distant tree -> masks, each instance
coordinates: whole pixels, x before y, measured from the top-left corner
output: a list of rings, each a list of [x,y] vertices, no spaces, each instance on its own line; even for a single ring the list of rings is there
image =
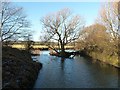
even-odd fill
[[[8,41],[10,40],[15,41],[23,37],[23,36],[25,32],[23,31],[27,31],[28,28],[30,23],[28,21],[26,17],[23,12],[23,8],[15,6],[10,2],[0,2],[0,27],[1,35],[1,39],[2,43],[4,41]]]
[[[71,12],[68,8],[64,8],[66,9],[63,9],[55,13],[51,14],[48,15],[42,18],[41,20],[43,27],[44,32],[45,34],[43,38],[44,38],[44,41],[48,42],[48,41],[52,40],[50,41],[58,42],[58,43],[60,47],[61,53],[64,53],[65,51],[65,45],[66,45],[74,41],[79,38],[80,33],[80,29],[81,31],[84,27],[84,23],[83,18],[78,15],[74,16],[73,17]],[[58,51],[54,49],[56,48],[49,46],[52,48],[57,52]]]
[[[25,49],[29,52],[31,52],[31,49],[34,47],[32,47],[34,43],[34,41],[32,39],[32,35],[30,34],[26,34],[28,35],[24,36],[24,42],[25,40],[24,46],[25,44]]]

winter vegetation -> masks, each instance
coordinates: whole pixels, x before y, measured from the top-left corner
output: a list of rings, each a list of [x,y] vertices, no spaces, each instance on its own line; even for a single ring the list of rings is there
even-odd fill
[[[18,88],[22,88],[24,87],[29,88],[33,86],[33,82],[28,82],[31,81],[35,81],[37,77],[38,73],[42,66],[42,64],[37,62],[33,61],[31,57],[31,52],[34,48],[33,47],[35,43],[39,45],[40,44],[46,46],[53,52],[49,54],[61,57],[68,58],[72,55],[80,55],[86,57],[90,57],[94,60],[98,60],[107,64],[120,68],[120,59],[119,61],[120,52],[120,2],[107,2],[102,5],[98,16],[95,23],[91,25],[87,26],[85,25],[85,21],[81,15],[76,15],[72,13],[71,9],[67,8],[64,8],[53,13],[48,14],[41,17],[40,18],[39,22],[41,23],[44,34],[42,33],[41,32],[40,38],[41,42],[37,42],[33,41],[33,36],[31,35],[35,32],[30,29],[31,24],[24,12],[23,8],[21,7],[13,6],[15,5],[11,2],[0,2],[0,29],[1,33],[2,51],[2,72],[3,78],[2,80],[3,84],[3,88],[9,88],[13,87]],[[10,47],[12,45],[10,44],[18,43],[18,45],[20,41],[20,43],[24,43],[24,50],[22,50]],[[67,45],[70,46],[68,45],[74,46],[74,52],[67,52],[66,49]]]

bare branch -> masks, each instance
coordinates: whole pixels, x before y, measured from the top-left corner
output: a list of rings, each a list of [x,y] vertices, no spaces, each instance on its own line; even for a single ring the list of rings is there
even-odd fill
[[[84,25],[83,23],[84,23],[82,19],[79,15],[73,16],[72,15],[71,11],[69,9],[65,8],[66,9],[63,9],[55,13],[51,14],[48,15],[42,18],[41,21],[43,25],[43,27],[46,32],[45,32],[47,36],[46,41],[51,40],[53,40],[53,42],[55,41],[59,42],[57,43],[60,44],[61,48],[60,46],[61,50],[65,51],[64,50],[64,46],[73,41],[79,38],[81,28],[82,30]]]
[[[29,23],[26,18],[26,17],[23,13],[23,8],[19,7],[17,7],[13,6],[11,2],[2,2],[1,4],[0,2],[0,7],[1,5],[0,10],[1,10],[0,15],[0,22],[1,20],[0,25],[0,29],[2,32],[2,36],[1,34],[2,38],[2,41],[11,40],[12,40],[12,38],[16,36],[16,39],[19,38],[19,39],[23,37],[19,37],[17,36],[19,35],[23,36],[22,35],[24,32],[21,31],[26,28],[26,30],[29,26]]]

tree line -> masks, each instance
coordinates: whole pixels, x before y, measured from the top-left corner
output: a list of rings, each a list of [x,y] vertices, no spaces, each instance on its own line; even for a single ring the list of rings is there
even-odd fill
[[[119,63],[120,63],[119,59],[120,53],[120,27],[119,29],[120,25],[120,12],[119,14],[120,10],[120,2],[108,2],[106,3],[102,6],[100,11],[99,14],[99,15],[95,23],[95,24],[92,25],[84,28],[84,30],[82,30],[81,34],[83,34],[79,37],[81,37],[78,41],[81,43],[77,44],[76,48],[80,49],[84,49],[87,54],[92,57],[96,59],[98,59],[110,64],[117,66],[120,66]]]

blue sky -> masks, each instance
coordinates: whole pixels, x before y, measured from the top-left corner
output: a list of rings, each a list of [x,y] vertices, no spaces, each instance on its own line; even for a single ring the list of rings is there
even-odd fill
[[[15,6],[16,5],[23,7],[26,15],[28,16],[28,18],[32,24],[31,28],[34,32],[33,35],[33,39],[36,41],[38,41],[42,30],[42,25],[41,27],[40,19],[44,16],[52,12],[55,12],[61,9],[66,8],[70,8],[72,10],[73,14],[78,14],[85,18],[86,24],[87,26],[93,24],[98,15],[98,14],[101,4],[100,2],[73,2],[75,3],[71,2],[15,2]]]

